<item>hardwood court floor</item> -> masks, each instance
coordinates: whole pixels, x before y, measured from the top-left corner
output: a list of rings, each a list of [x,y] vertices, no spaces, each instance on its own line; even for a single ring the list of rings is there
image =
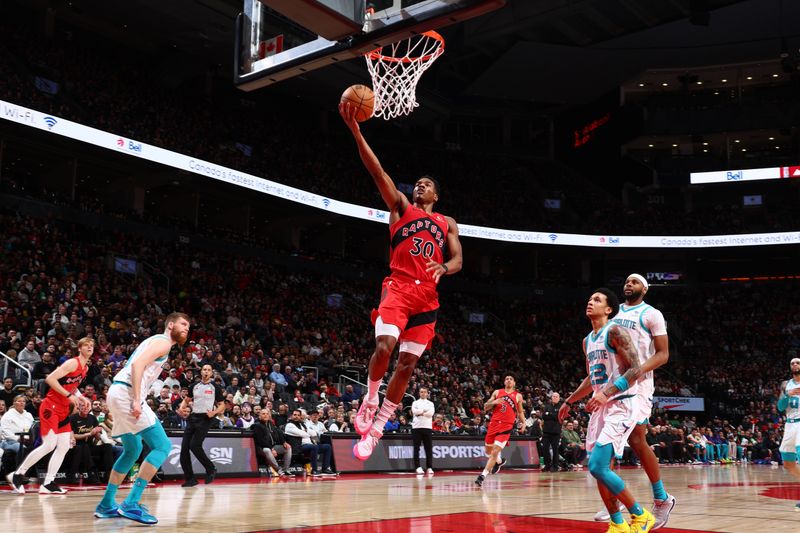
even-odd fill
[[[594,482],[586,471],[549,474],[536,471],[506,470],[486,480],[482,490],[472,485],[477,472],[438,473],[431,478],[405,474],[343,475],[336,479],[296,478],[286,481],[262,479],[217,480],[212,484],[183,490],[175,481],[146,489],[143,501],[159,519],[159,530],[207,532],[253,532],[281,530],[304,532],[412,532],[416,533],[496,531],[505,532],[605,532],[606,525],[591,521],[600,504]],[[679,500],[665,533],[708,531],[753,533],[761,530],[800,532],[800,512],[795,513],[795,503],[800,500],[800,485],[778,466],[671,466],[662,469],[665,487]],[[111,532],[140,530],[145,527],[125,519],[97,520],[91,514],[102,493],[99,489],[75,487],[65,496],[39,496],[34,485],[25,496],[0,488],[0,530],[4,532]],[[641,469],[625,469],[620,473],[646,508],[652,505],[652,495],[647,477]],[[121,489],[118,498],[128,493]]]

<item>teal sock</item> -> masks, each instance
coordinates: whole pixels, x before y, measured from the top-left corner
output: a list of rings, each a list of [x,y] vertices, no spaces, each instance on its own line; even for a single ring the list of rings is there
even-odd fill
[[[107,507],[112,507],[116,505],[115,498],[119,485],[109,483],[102,499],[100,505]]]
[[[621,512],[618,511],[613,513],[610,516],[611,522],[615,524],[621,524],[625,523],[625,521]]]
[[[634,502],[632,506],[628,508],[629,512],[633,515],[640,515],[643,513],[643,509],[639,503],[638,502]]]
[[[658,500],[663,500],[667,499],[668,495],[663,486],[662,480],[652,483],[652,487],[654,498]]]
[[[131,504],[138,503],[147,484],[147,481],[139,477],[134,481],[133,487],[128,495],[125,500],[125,504]]]

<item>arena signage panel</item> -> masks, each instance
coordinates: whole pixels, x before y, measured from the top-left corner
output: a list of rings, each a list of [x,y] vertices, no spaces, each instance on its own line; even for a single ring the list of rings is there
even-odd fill
[[[653,399],[653,404],[654,408],[664,409],[668,411],[705,411],[704,402],[704,398],[700,397],[678,397],[656,396]]]
[[[335,466],[339,472],[410,472],[414,471],[412,439],[410,435],[386,434],[379,442],[370,458],[363,462],[353,456],[353,447],[359,440],[355,434],[330,434]],[[435,469],[482,469],[486,462],[483,438],[467,436],[445,437],[433,436],[433,465]],[[524,438],[512,438],[503,451],[503,456],[508,462],[507,467],[531,467],[540,464],[536,441]],[[425,465],[425,456],[424,449],[420,449],[421,463]]]
[[[235,432],[228,436],[217,436],[209,434],[203,442],[203,447],[207,455],[217,469],[218,473],[230,475],[251,475],[258,472],[255,444],[252,437]],[[162,465],[164,475],[182,477],[183,473],[180,463],[180,454],[182,435],[170,430],[168,433],[171,444],[171,449],[167,459]],[[194,472],[205,472],[205,469],[191,453],[190,455]]]
[[[690,173],[690,184],[723,183],[730,182],[749,181],[766,180],[788,178],[800,178],[800,166],[785,166],[781,167],[728,170],[705,172]]]
[[[193,173],[307,206],[355,218],[388,224],[389,215],[387,211],[340,201],[206,161],[70,121],[8,102],[0,100],[0,119],[76,140],[123,154]],[[800,231],[753,234],[690,236],[656,236],[592,235],[514,230],[459,224],[459,236],[523,244],[556,245],[607,248],[704,248],[800,244]],[[784,172],[800,178],[800,167],[781,167],[777,173]],[[749,177],[751,171],[735,171],[743,173],[741,179],[771,179]]]

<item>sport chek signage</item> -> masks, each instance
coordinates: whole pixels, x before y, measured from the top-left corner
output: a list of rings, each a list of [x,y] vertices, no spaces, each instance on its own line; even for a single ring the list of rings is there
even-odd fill
[[[655,396],[653,399],[653,407],[663,409],[670,411],[704,411],[704,398],[698,397],[675,397]]]
[[[410,434],[394,434],[384,435],[368,460],[363,462],[354,457],[352,450],[358,439],[356,434],[330,434],[335,464],[338,471],[343,472],[414,471],[412,438]],[[461,436],[433,436],[433,468],[438,469],[482,469],[486,462],[483,437]],[[524,438],[512,438],[503,451],[503,456],[508,462],[506,467],[528,467],[539,465],[539,457],[535,440]],[[421,466],[425,467],[425,457],[424,448],[420,447]]]

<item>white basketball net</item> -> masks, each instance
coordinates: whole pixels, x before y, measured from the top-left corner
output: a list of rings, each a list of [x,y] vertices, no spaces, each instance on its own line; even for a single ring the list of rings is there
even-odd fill
[[[373,115],[387,120],[409,114],[419,105],[416,100],[415,89],[422,75],[444,51],[444,40],[437,32],[429,31],[375,50],[365,55],[366,63],[372,79],[374,93],[375,97]]]

